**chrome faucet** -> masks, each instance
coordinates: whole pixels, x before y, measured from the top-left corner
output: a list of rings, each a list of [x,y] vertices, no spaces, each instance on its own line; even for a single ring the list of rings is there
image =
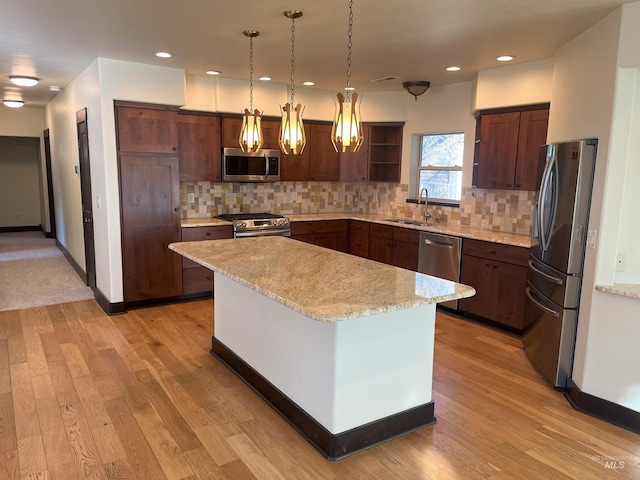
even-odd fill
[[[427,187],[423,187],[420,192],[419,197],[419,201],[421,202],[423,198],[423,192],[424,194],[424,209],[423,213],[424,223],[428,223],[429,218],[431,218],[431,216],[428,212],[427,207],[428,209],[428,198],[429,196]]]

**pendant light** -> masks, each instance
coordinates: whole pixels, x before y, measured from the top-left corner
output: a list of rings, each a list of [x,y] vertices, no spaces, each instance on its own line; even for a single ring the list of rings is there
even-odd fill
[[[255,30],[247,30],[242,33],[250,39],[249,60],[250,71],[249,82],[250,86],[249,105],[249,109],[244,110],[243,120],[239,140],[242,151],[247,152],[255,152],[261,148],[263,141],[263,137],[261,125],[261,112],[257,109],[253,111],[253,38],[259,36],[259,32]]]
[[[345,87],[346,95],[338,92],[337,96],[336,111],[332,128],[331,138],[334,146],[337,152],[356,152],[362,144],[363,138],[363,131],[359,112],[358,95],[350,84],[351,70],[352,38],[353,16],[353,0],[349,1],[348,46],[347,69],[347,86]]]
[[[290,103],[285,104],[282,108],[282,121],[279,142],[281,150],[286,154],[300,154],[304,150],[306,143],[306,137],[302,117],[304,107],[298,103],[294,108],[294,74],[295,52],[295,20],[303,15],[303,11],[293,10],[286,10],[283,15],[292,20],[291,33],[291,54],[290,97]]]

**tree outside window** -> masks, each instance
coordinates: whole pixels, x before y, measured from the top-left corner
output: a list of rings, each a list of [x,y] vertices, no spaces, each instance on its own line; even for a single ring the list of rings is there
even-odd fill
[[[420,162],[418,166],[418,194],[424,188],[428,188],[429,201],[459,204],[462,190],[462,174],[464,143],[464,133],[444,133],[442,134],[430,134],[421,136],[421,149]]]

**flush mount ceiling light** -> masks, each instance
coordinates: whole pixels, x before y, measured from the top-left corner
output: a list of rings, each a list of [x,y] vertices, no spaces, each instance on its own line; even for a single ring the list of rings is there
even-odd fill
[[[3,104],[7,107],[12,108],[18,108],[23,107],[24,103],[24,101],[18,100],[3,100]]]
[[[335,117],[332,128],[331,137],[332,142],[337,152],[356,152],[362,144],[363,138],[363,131],[359,112],[358,95],[350,84],[351,70],[352,40],[353,14],[353,0],[350,0],[349,5],[348,38],[347,73],[347,86],[345,86],[346,96],[339,92],[336,96],[337,100]]]
[[[300,154],[304,150],[306,143],[306,137],[303,124],[302,115],[304,108],[299,102],[294,108],[294,74],[295,52],[295,20],[303,15],[303,11],[293,10],[288,10],[283,12],[284,16],[292,20],[291,33],[291,54],[290,95],[290,103],[285,104],[282,108],[282,121],[279,142],[281,150],[286,154]]]
[[[416,103],[417,101],[417,97],[425,93],[429,89],[430,85],[430,81],[407,81],[402,83],[403,88],[410,94],[414,96]]]
[[[35,86],[39,82],[39,78],[30,76],[12,75],[8,77],[12,83],[19,86],[24,87],[28,87]]]
[[[239,140],[242,151],[247,152],[255,152],[261,148],[263,141],[263,136],[261,126],[261,112],[257,109],[253,111],[253,39],[259,35],[259,32],[255,30],[247,30],[242,33],[249,38],[250,45],[249,50],[249,82],[250,86],[249,91],[249,109],[244,110],[242,126]]]

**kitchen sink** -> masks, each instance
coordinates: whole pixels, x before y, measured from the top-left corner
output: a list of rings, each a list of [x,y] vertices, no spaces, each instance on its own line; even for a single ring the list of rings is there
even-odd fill
[[[400,224],[405,224],[419,226],[426,226],[429,224],[428,223],[415,220],[405,219],[384,219],[384,221],[389,222]]]

